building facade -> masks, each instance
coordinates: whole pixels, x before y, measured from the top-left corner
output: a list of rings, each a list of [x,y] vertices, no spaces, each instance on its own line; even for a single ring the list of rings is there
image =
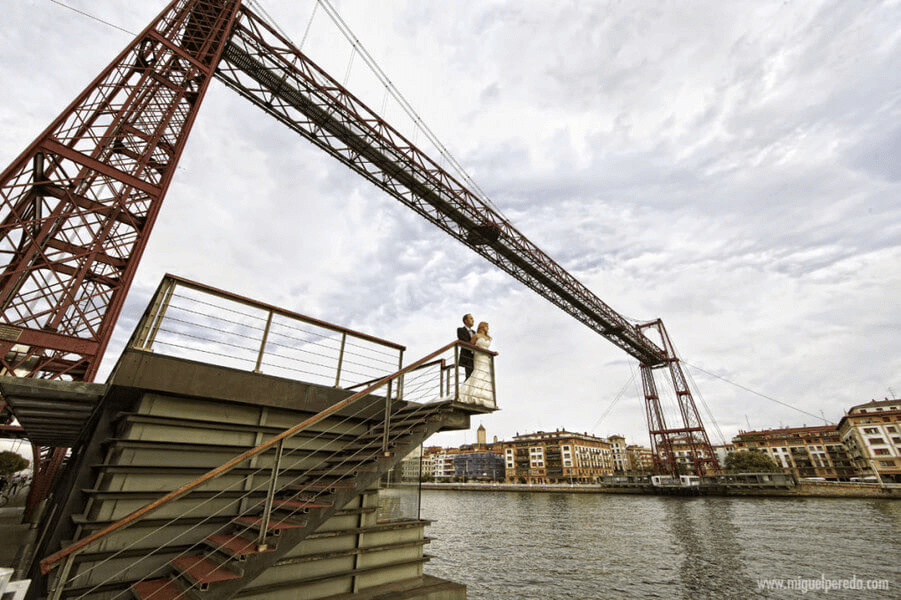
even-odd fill
[[[602,477],[613,473],[613,454],[611,444],[606,439],[586,434],[580,434],[559,430],[554,432],[540,432],[515,436],[511,442],[501,442],[505,464],[505,482],[510,483],[527,483],[531,484],[552,483],[594,483]]]
[[[637,474],[649,474],[653,472],[653,454],[650,448],[638,445],[629,445],[626,450],[629,467],[628,471]]]
[[[788,428],[740,432],[732,441],[736,451],[760,450],[768,453],[783,470],[799,478],[821,478],[834,481],[847,480],[858,475],[835,424],[823,426]]]
[[[629,463],[627,451],[627,446],[625,437],[620,435],[611,435],[606,440],[610,443],[613,469],[615,473],[624,473],[629,470]]]
[[[838,426],[838,432],[860,477],[866,479],[874,479],[883,483],[901,483],[901,400],[897,399],[879,401],[874,401],[852,407],[841,419]]]
[[[496,482],[505,481],[505,463],[502,455],[492,452],[480,452],[476,451],[454,455],[454,461],[455,477],[457,481]]]

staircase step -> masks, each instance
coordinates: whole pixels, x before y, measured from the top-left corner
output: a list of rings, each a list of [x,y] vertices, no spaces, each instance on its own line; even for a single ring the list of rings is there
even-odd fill
[[[199,589],[203,592],[210,583],[229,580],[238,579],[241,577],[228,569],[223,565],[203,555],[193,555],[174,559],[171,563],[175,568],[192,580],[200,584]]]
[[[347,484],[298,484],[294,485],[289,485],[284,489],[289,490],[333,493],[338,490],[344,490],[353,489],[354,486]]]
[[[169,578],[140,581],[135,583],[131,586],[131,590],[138,600],[179,600],[187,595],[184,589],[175,581]]]
[[[332,504],[321,503],[299,500],[281,500],[277,499],[273,501],[273,506],[284,509],[302,509],[306,510],[316,508],[332,508]]]
[[[327,458],[323,462],[326,464],[334,464],[349,463],[353,464],[375,459],[383,455],[380,447],[373,449],[368,449],[363,451],[343,453],[333,455]]]
[[[304,523],[299,523],[295,521],[287,519],[275,520],[271,519],[268,525],[268,531],[273,532],[277,532],[283,529],[292,529],[305,527]],[[244,526],[249,526],[257,529],[261,528],[263,519],[259,516],[243,516],[233,519],[234,523],[238,523]]]
[[[389,429],[389,439],[401,436],[407,436],[426,432],[426,429],[421,427],[415,427],[413,428],[396,428]],[[384,437],[384,430],[379,431],[370,431],[360,436],[360,440],[374,439]]]
[[[205,541],[209,546],[216,550],[225,552],[241,559],[247,555],[273,551],[275,548],[265,547],[260,551],[256,540],[248,539],[239,535],[231,535],[225,534],[208,536]]]
[[[360,464],[348,464],[342,467],[333,467],[321,469],[312,469],[305,472],[305,475],[317,475],[344,476],[348,476],[360,473],[369,473],[376,472],[376,468],[363,461],[362,460]],[[331,485],[326,482],[321,485]]]

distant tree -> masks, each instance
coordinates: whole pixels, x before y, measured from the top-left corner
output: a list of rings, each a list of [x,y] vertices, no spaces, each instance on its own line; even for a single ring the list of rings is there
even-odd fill
[[[763,472],[770,473],[783,471],[767,453],[757,450],[751,450],[749,451],[739,451],[731,452],[727,455],[725,463],[725,470],[730,473],[746,473]]]
[[[13,451],[2,451],[0,454],[0,476],[6,477],[24,469],[30,465],[29,461]]]

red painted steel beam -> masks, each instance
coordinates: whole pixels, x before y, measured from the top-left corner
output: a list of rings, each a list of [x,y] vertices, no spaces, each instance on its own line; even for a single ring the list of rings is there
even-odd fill
[[[0,324],[12,326],[8,336],[0,335],[0,362],[7,370],[32,377],[91,380],[95,375],[198,110],[234,24],[240,0],[173,0],[0,176]],[[19,338],[9,340],[15,330]]]
[[[216,76],[243,96],[484,257],[623,349],[644,364],[659,365],[665,360],[665,352],[526,238],[500,215],[381,118],[245,6],[239,13],[239,19]]]

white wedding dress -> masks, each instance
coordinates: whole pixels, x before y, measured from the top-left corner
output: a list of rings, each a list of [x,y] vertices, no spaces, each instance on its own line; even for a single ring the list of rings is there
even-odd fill
[[[490,408],[495,408],[489,355],[474,351],[473,372],[460,386],[459,393],[459,401],[463,403],[478,405]],[[490,346],[490,340],[481,338],[476,341],[476,346],[487,350]]]

